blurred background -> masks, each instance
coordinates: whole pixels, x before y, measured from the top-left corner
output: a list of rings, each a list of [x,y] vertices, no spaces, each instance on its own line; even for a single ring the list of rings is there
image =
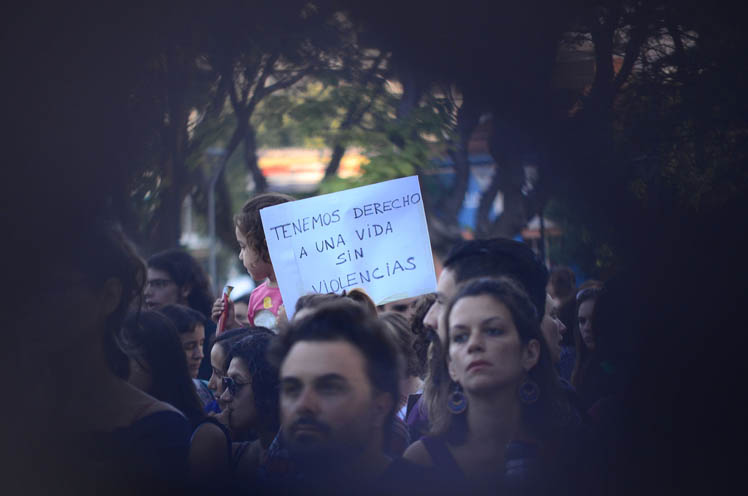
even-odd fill
[[[238,260],[231,217],[250,196],[265,191],[287,192],[300,198],[414,174],[420,178],[436,262],[455,239],[496,236],[526,240],[549,266],[571,265],[580,280],[606,277],[636,260],[642,249],[672,245],[693,220],[722,224],[725,210],[735,211],[746,187],[746,78],[741,61],[746,34],[735,22],[740,12],[726,3],[654,1],[499,2],[487,8],[482,1],[342,2],[333,0],[225,1],[206,3],[187,0],[176,5],[31,4],[8,12],[5,21],[6,76],[3,80],[9,144],[5,168],[8,205],[47,216],[43,204],[74,219],[103,209],[114,213],[144,256],[178,245],[190,251],[209,270],[215,290],[245,274]]]

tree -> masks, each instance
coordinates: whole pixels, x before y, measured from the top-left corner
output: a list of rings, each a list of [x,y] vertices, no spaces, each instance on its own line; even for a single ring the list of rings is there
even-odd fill
[[[274,7],[241,6],[221,13],[220,28],[215,31],[210,56],[211,63],[227,95],[236,120],[236,126],[226,146],[226,153],[221,168],[229,160],[239,144],[243,143],[247,168],[254,181],[256,192],[266,191],[267,183],[258,165],[256,150],[256,131],[251,119],[260,102],[277,91],[289,88],[326,64],[330,55],[323,50],[331,47],[330,42],[334,37],[329,23],[331,13],[328,9],[312,7],[302,2],[291,2],[278,12]],[[245,19],[253,19],[253,26],[247,26]]]

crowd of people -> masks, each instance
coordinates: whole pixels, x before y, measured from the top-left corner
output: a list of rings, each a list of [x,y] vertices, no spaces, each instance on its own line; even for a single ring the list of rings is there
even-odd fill
[[[176,249],[156,254],[145,262],[115,224],[101,222],[58,254],[43,303],[61,319],[61,327],[38,341],[38,354],[54,365],[56,389],[49,404],[65,420],[65,483],[84,493],[216,493],[305,494],[309,493],[442,494],[461,492],[480,494],[601,494],[606,484],[607,427],[615,422],[633,347],[609,338],[617,323],[602,311],[614,311],[604,284],[591,280],[577,287],[573,272],[563,266],[549,271],[526,244],[504,238],[457,242],[444,261],[435,292],[378,307],[363,290],[301,296],[292,313],[285,311],[258,215],[261,207],[292,200],[284,195],[268,194],[251,199],[235,219],[240,260],[259,285],[250,298],[246,326],[239,324],[233,304],[210,294],[207,276],[188,253]],[[217,333],[216,323],[225,313],[226,329]]]

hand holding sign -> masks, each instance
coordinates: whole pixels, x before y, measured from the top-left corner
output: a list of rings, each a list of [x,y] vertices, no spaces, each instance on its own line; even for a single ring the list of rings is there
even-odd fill
[[[365,289],[377,305],[435,291],[436,283],[427,227],[417,176],[412,176],[265,208],[260,211],[270,255],[286,309],[291,317],[297,298],[308,293],[338,293],[358,287]]]

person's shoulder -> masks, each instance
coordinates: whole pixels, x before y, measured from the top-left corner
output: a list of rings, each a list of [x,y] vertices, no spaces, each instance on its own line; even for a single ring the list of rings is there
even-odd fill
[[[404,462],[406,462],[417,465],[421,467],[428,468],[433,467],[433,460],[423,441],[419,440],[411,444],[405,451],[402,458]]]
[[[169,432],[184,432],[191,433],[191,429],[189,421],[182,412],[170,405],[159,401],[158,404],[152,406],[141,416],[133,423],[133,427],[137,427],[141,429]]]
[[[192,436],[193,441],[196,439],[213,443],[218,443],[224,445],[230,442],[230,436],[226,428],[220,424],[217,420],[211,417],[207,417],[195,427]]]
[[[122,402],[131,406],[131,411],[129,415],[132,423],[135,423],[157,414],[161,415],[168,413],[184,418],[184,415],[176,408],[170,404],[159,400],[145,392],[125,382],[122,386],[122,394],[120,395]]]
[[[157,431],[162,430],[165,432],[191,432],[190,423],[181,411],[168,403],[159,400],[143,392],[137,391],[140,395],[139,402],[143,405],[138,411],[130,427],[138,430]]]
[[[230,463],[230,451],[231,441],[227,431],[216,422],[208,421],[200,423],[195,429],[192,435],[190,443],[190,454],[191,466],[196,467],[200,467],[201,471],[220,473],[227,471]]]
[[[159,414],[164,418],[180,417],[185,418],[181,411],[170,404],[156,399],[154,397],[154,400],[143,412],[141,416],[136,420],[140,420]]]

